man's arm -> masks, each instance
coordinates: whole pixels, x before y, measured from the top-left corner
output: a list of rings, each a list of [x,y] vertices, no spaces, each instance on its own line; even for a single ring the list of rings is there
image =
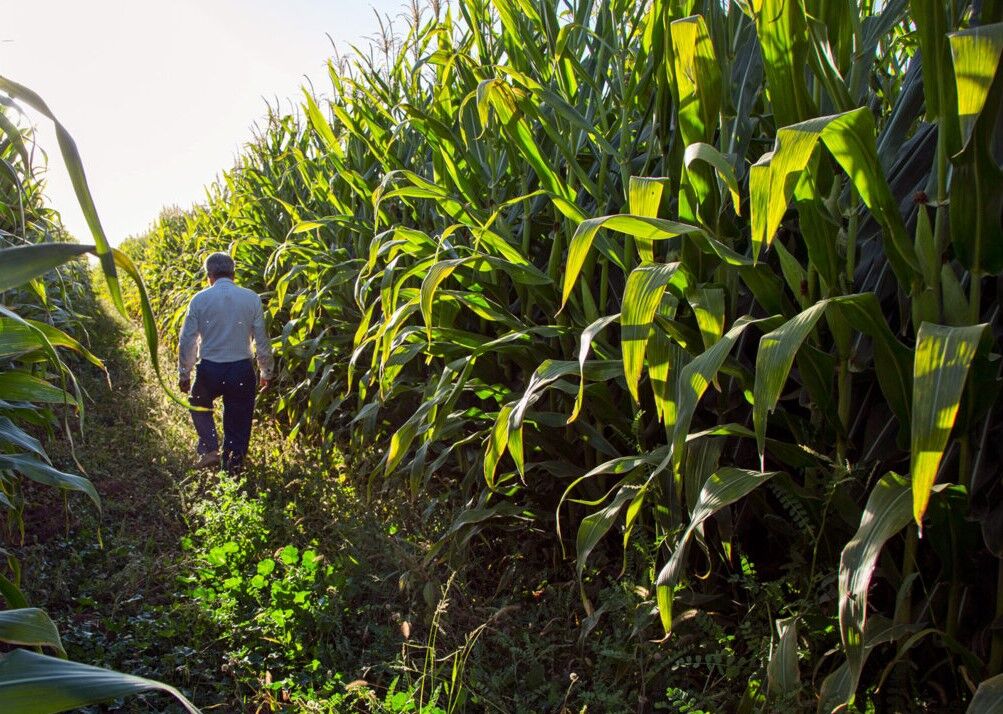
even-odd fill
[[[267,387],[274,375],[274,358],[269,339],[266,331],[262,306],[259,299],[256,309],[252,327],[255,348],[255,352],[260,374],[261,388]]]
[[[193,299],[189,305],[179,337],[179,361],[178,365],[179,381],[179,387],[185,392],[189,391],[186,386],[190,387],[190,374],[197,360],[199,329],[197,310]]]

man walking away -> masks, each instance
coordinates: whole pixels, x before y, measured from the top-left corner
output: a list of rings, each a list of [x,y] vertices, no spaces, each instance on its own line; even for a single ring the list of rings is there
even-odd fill
[[[206,468],[220,464],[219,444],[212,408],[215,399],[222,396],[224,437],[221,466],[231,473],[240,470],[249,445],[256,392],[256,382],[252,359],[251,342],[253,338],[260,375],[260,389],[265,390],[272,379],[274,362],[270,344],[265,328],[261,301],[257,293],[234,284],[235,263],[226,253],[214,253],[205,260],[205,269],[210,287],[198,292],[190,302],[179,339],[179,387],[183,393],[191,392],[191,405],[208,408],[203,411],[192,410],[191,414],[198,437],[196,468]],[[189,375],[197,360],[198,364],[193,386]]]

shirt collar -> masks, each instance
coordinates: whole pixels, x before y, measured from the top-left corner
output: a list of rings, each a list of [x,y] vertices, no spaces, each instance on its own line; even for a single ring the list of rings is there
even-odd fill
[[[224,282],[228,283],[233,284],[233,280],[230,278],[221,277],[216,279],[213,286],[217,285]]]

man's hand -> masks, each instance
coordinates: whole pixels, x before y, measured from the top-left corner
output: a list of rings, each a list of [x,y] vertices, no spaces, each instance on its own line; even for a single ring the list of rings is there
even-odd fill
[[[259,380],[259,392],[263,392],[267,390],[270,386],[272,379],[270,378],[267,379],[262,376]]]
[[[191,384],[190,377],[179,377],[178,386],[180,390],[183,394],[188,394],[191,388]]]

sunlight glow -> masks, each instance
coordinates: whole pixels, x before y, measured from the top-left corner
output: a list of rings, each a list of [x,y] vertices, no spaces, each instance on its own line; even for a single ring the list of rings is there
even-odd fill
[[[397,19],[404,0],[373,0],[366,2],[295,0],[279,4],[260,0],[175,1],[170,3],[135,3],[122,0],[39,0],[5,7],[5,21],[0,33],[0,73],[39,92],[76,140],[105,230],[112,244],[146,229],[166,204],[186,206],[201,199],[204,185],[232,164],[239,147],[251,137],[251,126],[266,113],[266,103],[298,101],[299,88],[307,76],[321,94],[327,89],[326,60],[334,54],[327,32],[344,55],[352,44],[364,47],[379,28],[374,10]],[[49,123],[32,116],[39,129],[39,148],[50,156],[49,195],[71,233],[89,243],[89,232],[75,200]]]

